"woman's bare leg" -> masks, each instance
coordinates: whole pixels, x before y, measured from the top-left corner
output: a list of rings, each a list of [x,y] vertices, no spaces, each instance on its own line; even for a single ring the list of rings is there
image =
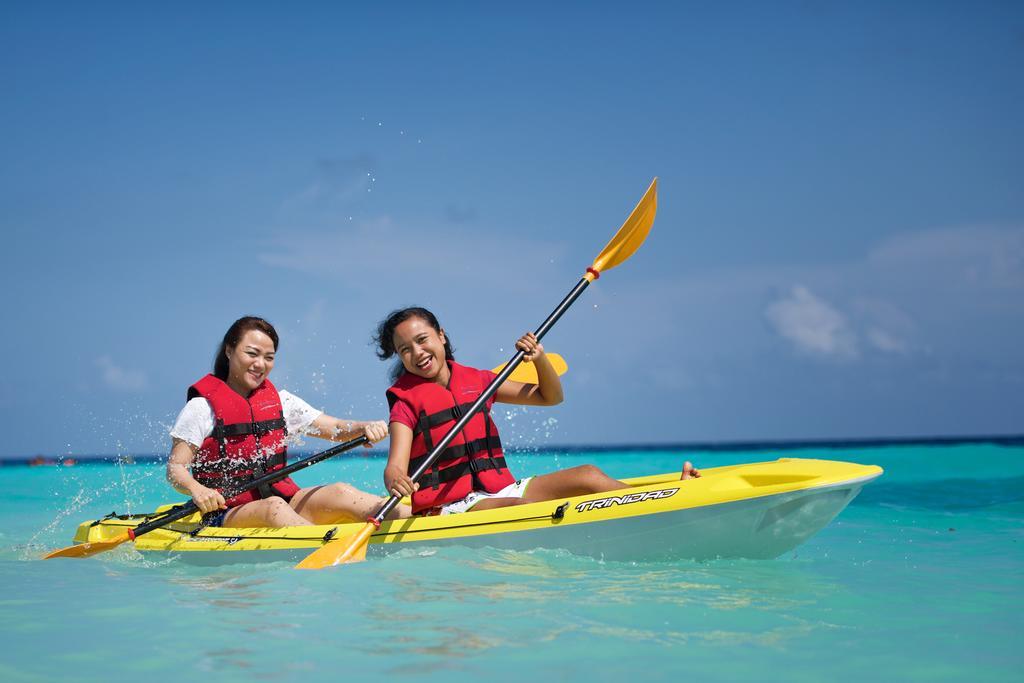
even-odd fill
[[[527,501],[522,498],[514,497],[508,498],[488,498],[482,499],[472,506],[469,511],[477,511],[500,508],[523,504],[531,501]]]
[[[589,464],[534,477],[530,482],[522,499],[524,503],[543,501],[628,488],[627,484],[610,477],[597,467]]]
[[[387,499],[364,492],[348,484],[340,483],[311,487],[302,489],[293,496],[290,503],[295,512],[313,524],[329,524],[348,521],[364,521],[375,514]],[[387,517],[387,519],[407,518],[412,514],[409,506],[400,503]]]
[[[226,513],[222,526],[236,528],[266,527],[275,528],[309,525],[310,522],[297,513],[283,498],[276,496],[250,502],[230,509]]]

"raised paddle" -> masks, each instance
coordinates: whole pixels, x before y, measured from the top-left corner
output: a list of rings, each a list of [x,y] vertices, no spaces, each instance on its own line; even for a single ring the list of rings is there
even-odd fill
[[[656,195],[657,179],[655,178],[638,204],[622,226],[597,257],[577,284],[534,333],[539,341],[582,293],[591,282],[600,276],[601,271],[610,269],[627,260],[646,239],[655,218],[657,199]],[[393,494],[373,517],[355,534],[327,542],[299,563],[295,568],[316,569],[341,564],[358,562],[364,560],[371,534],[400,501],[400,497]],[[425,460],[410,477],[415,483],[431,467],[452,440],[521,363],[525,354],[519,350],[462,417],[437,444]]]
[[[52,551],[41,559],[64,558],[77,558],[88,557],[114,548],[141,535],[193,514],[199,510],[196,504],[190,500],[162,516],[127,531],[112,539],[79,544]],[[280,469],[266,474],[248,483],[232,495],[236,495],[283,479],[291,474],[368,442],[368,438],[364,435],[336,446],[326,451],[295,462]]]

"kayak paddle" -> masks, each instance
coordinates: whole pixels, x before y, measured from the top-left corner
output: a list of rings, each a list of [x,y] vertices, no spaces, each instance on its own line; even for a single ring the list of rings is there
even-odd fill
[[[655,178],[642,198],[625,222],[588,268],[579,282],[534,333],[539,341],[591,283],[599,277],[601,272],[612,268],[627,260],[645,240],[654,221],[657,205],[657,178]],[[370,536],[373,532],[401,500],[393,494],[373,517],[369,518],[361,530],[350,536],[330,540],[299,563],[296,568],[315,569],[342,564],[359,562],[365,559]],[[410,478],[415,482],[430,468],[455,437],[522,362],[525,352],[518,351],[468,410],[437,444],[428,456]]]
[[[199,510],[194,501],[190,501],[174,508],[164,515],[131,529],[111,539],[79,544],[52,551],[41,559],[64,558],[79,558],[88,557],[114,548],[139,536],[195,513]],[[280,469],[266,474],[248,483],[234,495],[278,481],[298,471],[369,442],[365,435],[336,446],[326,451],[295,462]]]
[[[505,379],[528,384],[536,384],[539,382],[535,366],[531,363],[521,364]],[[545,353],[548,359],[558,375],[562,377],[568,370],[567,364],[563,357],[556,353]],[[492,372],[498,374],[505,368],[506,364],[494,368]]]

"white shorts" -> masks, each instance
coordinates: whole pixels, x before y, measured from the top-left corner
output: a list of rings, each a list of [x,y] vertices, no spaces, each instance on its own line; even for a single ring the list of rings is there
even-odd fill
[[[479,491],[472,492],[463,499],[443,505],[437,514],[444,515],[468,512],[474,505],[482,500],[492,498],[520,498],[524,496],[532,477],[527,477],[510,484],[499,491],[494,493]]]

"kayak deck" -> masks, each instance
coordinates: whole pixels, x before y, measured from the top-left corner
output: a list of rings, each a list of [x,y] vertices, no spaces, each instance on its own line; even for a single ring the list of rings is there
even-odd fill
[[[863,485],[883,473],[877,466],[822,460],[783,458],[776,461],[702,469],[702,478],[679,481],[678,472],[626,479],[629,489],[462,514],[387,521],[370,537],[369,556],[401,549],[455,545],[509,549],[560,548],[601,559],[645,561],[726,557],[771,558],[791,550],[829,523],[859,492]],[[297,561],[329,540],[357,533],[364,522],[281,528],[230,528],[202,527],[197,514],[138,537],[134,548],[143,553],[176,554],[183,560],[205,564],[221,564],[230,562]],[[77,529],[75,543],[108,540],[153,517],[139,516],[85,522]]]

